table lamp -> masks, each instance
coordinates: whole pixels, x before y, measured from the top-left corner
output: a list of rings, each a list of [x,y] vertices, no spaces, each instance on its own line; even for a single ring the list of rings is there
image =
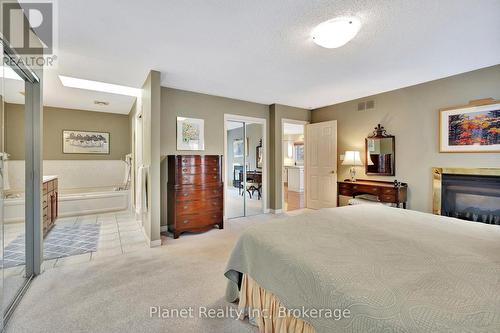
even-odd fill
[[[362,166],[363,162],[361,161],[360,152],[358,151],[346,151],[344,157],[344,161],[343,159],[342,165],[351,166],[350,171],[351,181],[354,182],[356,181],[356,169],[355,171],[356,166]]]

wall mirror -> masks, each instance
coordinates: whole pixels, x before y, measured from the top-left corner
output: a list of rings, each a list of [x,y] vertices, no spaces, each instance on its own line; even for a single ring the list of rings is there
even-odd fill
[[[378,125],[372,135],[365,139],[365,155],[366,161],[365,166],[367,175],[391,176],[395,176],[395,136],[387,134],[387,133],[384,127],[379,124]]]

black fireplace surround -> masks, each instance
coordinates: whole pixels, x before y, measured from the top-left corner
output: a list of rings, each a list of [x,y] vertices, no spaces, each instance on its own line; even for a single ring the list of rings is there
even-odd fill
[[[441,214],[447,216],[454,217],[465,220],[490,224],[500,225],[500,177],[496,176],[464,175],[454,174],[442,174],[441,210]]]

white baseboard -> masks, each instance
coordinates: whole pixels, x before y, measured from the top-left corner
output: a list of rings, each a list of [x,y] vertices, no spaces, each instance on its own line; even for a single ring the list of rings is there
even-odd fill
[[[152,241],[149,242],[149,244],[150,248],[157,247],[161,246],[161,239],[158,240]]]
[[[162,226],[160,226],[160,232],[168,232],[168,226],[166,225]]]
[[[268,210],[271,212],[269,213],[275,214],[279,214],[283,213],[283,210],[281,209],[275,209],[277,210],[273,209]]]

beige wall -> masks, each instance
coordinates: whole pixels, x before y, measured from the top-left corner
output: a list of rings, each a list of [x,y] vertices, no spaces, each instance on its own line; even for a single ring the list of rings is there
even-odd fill
[[[44,107],[43,127],[43,152],[44,160],[116,160],[123,159],[126,154],[130,153],[130,136],[128,115],[117,114],[78,110],[49,107]],[[110,133],[110,155],[90,154],[63,154],[62,131],[67,129],[87,131],[101,131]],[[10,159],[24,159],[24,105],[5,103],[5,150],[11,155]]]
[[[270,182],[273,188],[271,192],[271,203],[270,208],[276,210],[282,209],[282,158],[283,154],[282,150],[283,146],[282,119],[288,119],[306,121],[310,121],[311,111],[304,109],[286,106],[277,104],[270,105],[271,133],[271,156],[270,167],[272,171],[271,173]]]
[[[233,114],[267,119],[269,123],[269,108],[267,105],[220,97],[175,89],[162,87],[162,115],[161,122],[162,126],[161,141],[161,155],[178,154],[207,154],[224,155],[224,114]],[[198,118],[205,119],[205,151],[176,151],[176,116]]]
[[[266,105],[204,94],[162,87],[161,136],[161,152],[163,156],[171,154],[209,154],[224,155],[224,114],[232,114],[250,117],[263,118],[267,120],[267,143],[264,148],[268,165],[268,181],[267,206],[271,209],[281,209],[281,157],[282,151],[281,142],[281,118],[309,121],[311,111],[275,104],[270,106]],[[205,119],[205,151],[176,151],[176,120],[177,116]],[[163,175],[166,171],[166,166],[162,171]],[[166,212],[162,212],[162,216],[166,216]],[[162,225],[167,224],[163,220]],[[162,183],[167,181],[163,179]]]
[[[162,156],[173,154],[204,154],[224,155],[224,114],[230,114],[246,116],[250,117],[263,118],[267,120],[267,133],[269,139],[269,106],[267,105],[220,97],[170,88],[162,87],[161,91],[162,95],[161,120],[161,152]],[[197,118],[204,119],[205,147],[205,151],[176,151],[176,116]],[[269,161],[269,149],[264,148],[267,160]],[[162,175],[166,175],[166,165],[162,171]],[[161,215],[166,216],[165,208]],[[267,195],[267,201],[269,207],[269,195]],[[165,218],[161,225],[166,225]],[[166,182],[165,178],[162,182]]]
[[[365,178],[387,180],[397,179],[409,183],[409,208],[430,213],[432,204],[431,191],[431,167],[500,167],[500,153],[446,154],[438,152],[438,109],[455,105],[466,104],[471,100],[491,97],[500,99],[500,65],[479,70],[434,81],[365,98],[325,107],[312,112],[312,122],[338,120],[338,151],[340,155],[347,150],[358,150],[364,153],[364,140],[378,123],[382,124],[388,132],[396,136],[396,177],[368,177],[364,175],[364,168],[358,168],[358,178]],[[377,107],[372,111],[356,111],[357,102],[374,99]],[[339,160],[339,179],[348,178],[348,167],[341,166]]]

